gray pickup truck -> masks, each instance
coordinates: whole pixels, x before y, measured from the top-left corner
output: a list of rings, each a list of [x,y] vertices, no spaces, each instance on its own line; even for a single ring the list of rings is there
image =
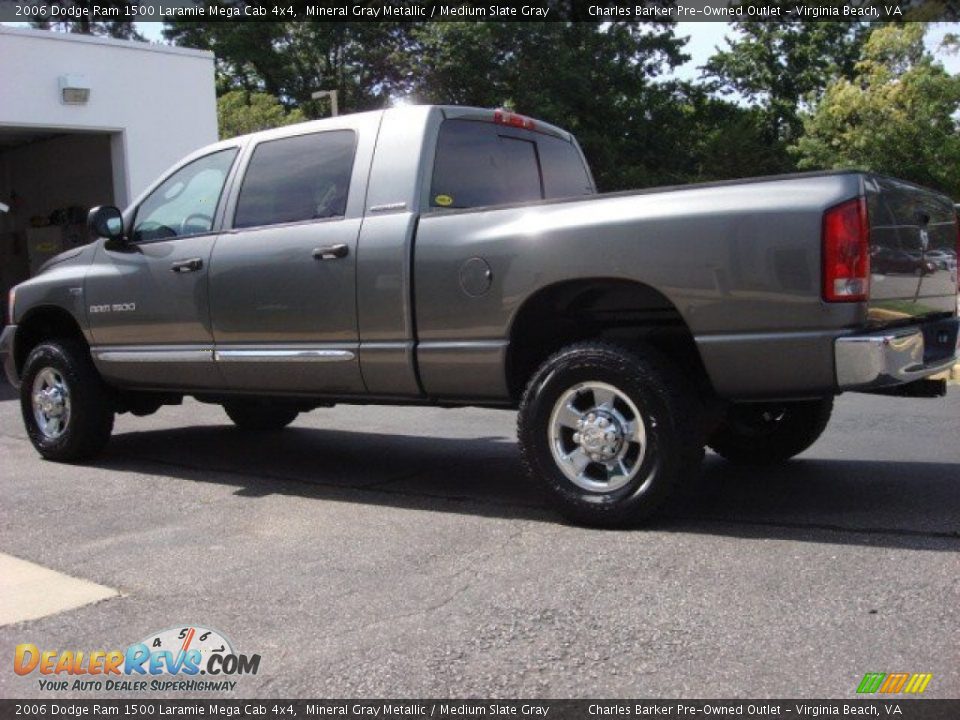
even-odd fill
[[[22,413],[30,439],[43,457],[67,462],[92,457],[107,444],[116,412],[144,415],[189,396],[223,406],[235,424],[248,431],[279,430],[307,410],[342,403],[504,407],[517,409],[522,462],[570,520],[595,525],[624,525],[648,517],[700,462],[706,445],[733,462],[768,463],[786,460],[813,444],[828,422],[834,396],[848,390],[933,398],[946,392],[945,382],[929,378],[956,362],[958,339],[956,256],[958,228],[952,200],[909,183],[857,171],[807,174],[599,195],[576,139],[559,128],[507,111],[456,107],[416,106],[338,117],[227,140],[200,150],[176,165],[123,212],[107,206],[90,211],[93,243],[60,255],[10,293],[10,320],[0,340],[6,374],[21,390]],[[928,254],[955,262],[929,263]]]

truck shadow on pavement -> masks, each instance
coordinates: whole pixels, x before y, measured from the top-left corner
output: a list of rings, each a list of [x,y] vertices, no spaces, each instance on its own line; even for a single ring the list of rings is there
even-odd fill
[[[275,433],[248,434],[229,426],[206,426],[117,434],[97,466],[107,470],[127,471],[236,486],[236,495],[253,499],[273,494],[439,512],[562,523],[539,490],[525,478],[513,438],[491,437],[461,439],[294,428]],[[886,462],[816,458],[814,448],[808,455],[777,468],[742,468],[708,453],[700,477],[681,490],[659,519],[647,526],[647,530],[917,549],[960,550],[960,464],[929,462]]]

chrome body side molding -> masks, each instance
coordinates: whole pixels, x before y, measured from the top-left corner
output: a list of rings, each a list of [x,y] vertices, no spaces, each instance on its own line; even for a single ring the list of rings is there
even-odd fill
[[[135,363],[173,362],[177,363],[212,362],[214,358],[214,352],[212,347],[158,347],[153,348],[140,346],[110,346],[108,347],[95,347],[91,348],[94,359],[98,361],[108,363],[112,362]]]
[[[133,363],[174,362],[178,363],[205,362],[336,362],[353,360],[357,355],[351,350],[320,348],[307,348],[217,349],[210,347],[182,347],[109,346],[91,348],[96,361]]]
[[[214,359],[219,362],[340,362],[353,360],[355,356],[354,352],[347,350],[317,349],[218,349],[214,351]]]

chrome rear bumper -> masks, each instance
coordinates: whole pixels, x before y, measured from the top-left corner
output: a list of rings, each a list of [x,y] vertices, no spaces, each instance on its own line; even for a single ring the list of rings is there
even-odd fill
[[[840,390],[863,390],[887,387],[923,379],[949,369],[958,361],[958,318],[951,318],[922,325],[891,329],[873,333],[842,337],[835,340],[835,363],[837,384]]]

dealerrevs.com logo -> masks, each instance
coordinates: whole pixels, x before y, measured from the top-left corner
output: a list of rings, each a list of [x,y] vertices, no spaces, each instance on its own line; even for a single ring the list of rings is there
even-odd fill
[[[22,676],[38,674],[39,689],[43,691],[186,691],[232,691],[238,683],[233,677],[257,674],[261,658],[259,654],[246,655],[235,652],[231,643],[220,632],[197,626],[185,626],[154,633],[122,650],[42,650],[32,643],[18,644],[15,649],[14,672]]]

